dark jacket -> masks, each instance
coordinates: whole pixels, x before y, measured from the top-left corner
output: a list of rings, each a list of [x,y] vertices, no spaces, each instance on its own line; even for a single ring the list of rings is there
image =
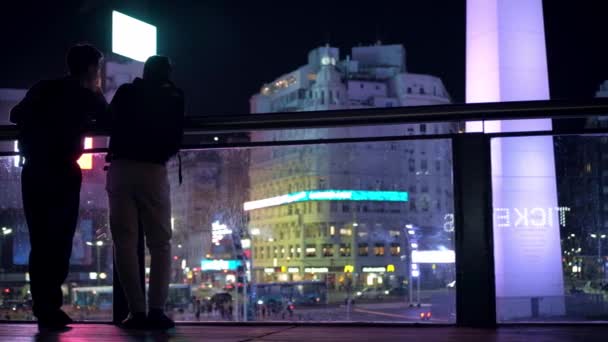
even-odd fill
[[[106,113],[107,103],[101,93],[97,94],[88,89],[81,86],[77,80],[68,78],[54,80],[40,81],[29,90],[23,100],[11,110],[10,121],[17,124],[20,130],[19,143],[19,149],[28,161],[65,162],[78,160],[83,153],[84,133],[95,121],[102,122]]]
[[[171,83],[158,83],[137,78],[133,83],[122,85],[117,91],[110,105],[111,128],[110,159],[124,159],[136,161],[164,164],[179,151],[183,134],[184,106],[184,99],[183,92]]]

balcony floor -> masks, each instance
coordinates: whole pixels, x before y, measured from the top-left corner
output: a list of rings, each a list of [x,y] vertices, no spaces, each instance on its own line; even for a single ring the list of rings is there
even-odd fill
[[[605,341],[608,334],[608,325],[588,326],[522,326],[504,327],[494,330],[426,326],[420,327],[394,327],[378,326],[374,327],[336,326],[284,326],[204,325],[182,325],[169,332],[155,332],[125,331],[112,325],[104,324],[75,324],[71,330],[63,333],[39,333],[35,324],[0,324],[0,341],[109,341],[115,342],[126,341],[307,341],[311,342],[326,341],[422,341],[426,342],[441,341],[502,341],[506,342],[525,341],[543,342],[548,341],[574,341],[578,342]]]

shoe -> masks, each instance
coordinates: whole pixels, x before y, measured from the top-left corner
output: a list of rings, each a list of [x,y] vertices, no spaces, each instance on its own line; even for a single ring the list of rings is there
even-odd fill
[[[120,326],[125,329],[145,329],[147,326],[147,321],[145,313],[129,313],[129,314],[125,320],[124,319],[120,325]]]
[[[45,314],[37,317],[39,330],[42,331],[66,331],[70,329],[67,325],[74,322],[66,313],[61,310],[51,313]]]
[[[57,318],[60,322],[64,322],[66,325],[74,323],[74,320],[62,310],[60,310],[56,313],[55,314]]]
[[[154,330],[167,330],[175,327],[174,321],[169,318],[162,310],[152,310],[148,313],[147,324],[149,329]]]

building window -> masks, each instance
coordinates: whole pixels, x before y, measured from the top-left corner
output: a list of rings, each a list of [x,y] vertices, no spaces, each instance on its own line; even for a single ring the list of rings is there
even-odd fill
[[[336,201],[330,201],[330,211],[332,212],[336,212],[337,210],[338,205]]]
[[[306,257],[316,257],[316,246],[313,244],[309,244],[307,245],[306,246],[305,252]]]
[[[333,257],[334,253],[333,246],[333,244],[323,244],[322,247],[322,252],[324,257]]]
[[[425,92],[424,88],[420,88],[419,91],[420,94],[423,95],[425,94]]]
[[[416,185],[410,185],[409,190],[410,193],[416,193],[417,189]]]
[[[441,164],[440,160],[435,160],[435,168],[436,172],[439,172],[441,168]]]
[[[366,243],[360,243],[358,246],[358,255],[361,256],[368,256],[369,250],[368,244]]]
[[[410,172],[414,172],[415,170],[415,160],[413,158],[409,158],[408,163],[408,168]]]
[[[342,212],[350,212],[350,205],[347,203],[343,203],[342,208]]]
[[[420,133],[426,133],[426,124],[420,124]]]
[[[413,88],[409,87],[407,89],[407,94],[412,94],[412,89]]]
[[[350,244],[340,244],[339,252],[341,257],[350,257],[351,255],[351,248]]]
[[[401,248],[399,244],[397,243],[391,243],[390,248],[391,256],[399,256],[401,252]]]
[[[295,250],[293,246],[291,245],[288,246],[289,250],[288,256],[291,258],[295,257],[294,256],[294,252]]]
[[[429,200],[425,197],[423,197],[421,205],[421,208],[423,212],[428,212],[429,210]]]
[[[417,211],[416,202],[414,198],[410,198],[409,201],[410,205],[409,206],[410,211],[415,211],[413,212]]]
[[[341,228],[340,231],[340,235],[348,236],[352,236],[352,229],[348,228]]]
[[[374,252],[375,256],[384,256],[385,252],[385,247],[383,243],[376,243],[374,247]]]
[[[362,83],[360,83],[360,88],[363,89],[364,89],[364,84]]]
[[[428,161],[426,159],[422,159],[424,160],[421,160],[421,170],[423,171],[427,171],[428,167]]]
[[[296,258],[300,258],[301,254],[301,247],[298,246],[296,250]]]

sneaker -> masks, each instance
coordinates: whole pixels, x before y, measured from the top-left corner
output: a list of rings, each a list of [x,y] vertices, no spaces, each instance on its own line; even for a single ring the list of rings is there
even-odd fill
[[[147,317],[148,325],[148,329],[159,330],[167,330],[175,327],[174,321],[169,318],[162,310],[151,310],[148,314],[148,319]]]
[[[129,314],[125,320],[124,319],[120,325],[120,327],[121,327],[125,329],[144,329],[148,326],[146,324],[147,322],[145,313],[129,313]]]
[[[54,315],[56,315],[58,320],[65,323],[66,325],[74,323],[74,320],[62,310],[60,310]]]
[[[38,325],[40,331],[65,331],[69,330],[68,324],[70,324],[74,322],[66,313],[61,310],[51,313],[42,315],[37,317]]]

